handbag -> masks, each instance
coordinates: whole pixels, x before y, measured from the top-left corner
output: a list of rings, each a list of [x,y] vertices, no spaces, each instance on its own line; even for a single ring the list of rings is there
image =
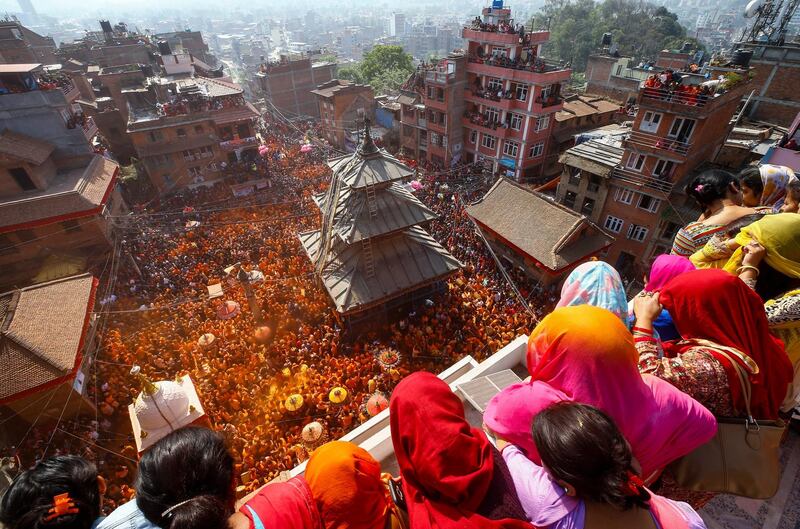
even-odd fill
[[[740,351],[714,344],[714,350],[724,356],[733,365],[742,388],[747,414],[746,418],[717,417],[718,429],[714,438],[673,463],[669,467],[678,485],[689,490],[726,493],[757,499],[766,499],[774,496],[778,489],[781,475],[779,446],[786,430],[786,424],[780,420],[757,420],[752,417],[750,406],[752,388],[746,372],[732,356],[745,360],[747,366],[755,366],[755,374],[759,371],[754,361]]]

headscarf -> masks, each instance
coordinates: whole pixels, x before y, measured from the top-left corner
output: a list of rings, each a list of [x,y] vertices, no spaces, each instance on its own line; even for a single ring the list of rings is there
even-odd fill
[[[493,520],[476,513],[488,492],[496,470],[492,447],[482,430],[471,427],[465,418],[463,404],[444,381],[430,373],[418,372],[407,377],[397,385],[390,399],[390,419],[392,440],[403,483],[410,523],[415,529],[442,528],[531,528],[527,522],[513,519]]]
[[[253,527],[253,515],[250,509],[252,509],[263,523],[272,529],[323,529],[320,514],[316,506],[307,482],[301,475],[282,483],[271,483],[261,488],[240,510],[250,521]]]
[[[389,500],[388,491],[381,477],[380,464],[367,451],[355,444],[343,441],[332,441],[313,451],[306,468],[305,477],[322,518],[325,529],[383,529],[386,524],[386,516],[389,509]]]
[[[623,322],[627,321],[628,312],[625,290],[618,272],[610,265],[602,261],[589,261],[578,266],[569,275],[562,286],[561,297],[557,305],[559,307],[582,305],[590,305],[607,309],[619,317]]]
[[[743,228],[735,238],[736,243],[740,245],[728,261],[724,268],[730,273],[735,274],[741,265],[743,257],[742,248],[754,240],[758,241],[766,250],[764,261],[775,270],[787,276],[794,278],[800,278],[800,215],[793,213],[779,213],[781,214],[768,215],[757,221]]]
[[[798,180],[797,179],[792,169],[784,166],[766,164],[759,167],[763,188],[760,200],[760,205],[771,207],[774,212],[778,212],[784,203],[788,185]]]
[[[671,280],[661,292],[659,301],[670,311],[674,322],[683,339],[703,339],[737,349],[752,358],[760,368],[758,374],[750,375],[752,389],[751,410],[756,418],[775,418],[793,374],[792,366],[782,343],[770,333],[763,304],[759,296],[737,277],[716,269],[690,271]],[[743,412],[745,408],[741,387],[736,371],[726,358],[709,350],[725,368],[735,408]],[[664,346],[666,355],[674,356],[684,351],[681,343],[666,342]]]
[[[559,308],[543,319],[530,336],[528,344],[528,369],[531,375],[531,383],[518,384],[505,389],[491,400],[483,417],[488,427],[516,445],[523,436],[527,440],[523,447],[532,461],[542,464],[531,437],[531,422],[538,412],[555,402],[567,400],[596,406],[611,416],[631,445],[633,453],[642,466],[642,474],[646,481],[652,480],[663,467],[709,440],[716,433],[716,422],[712,414],[699,403],[667,382],[650,375],[639,375],[637,354],[632,336],[625,326],[607,310],[591,306],[585,306]]]
[[[645,291],[658,291],[666,285],[671,279],[681,274],[696,269],[690,260],[682,256],[666,254],[662,254],[655,258],[651,267],[647,283],[645,287]]]

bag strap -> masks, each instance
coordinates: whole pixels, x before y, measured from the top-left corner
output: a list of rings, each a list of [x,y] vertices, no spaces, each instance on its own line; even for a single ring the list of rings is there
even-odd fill
[[[751,408],[750,406],[751,400],[752,386],[741,365],[724,349],[728,348],[719,348],[715,351],[723,356],[732,364],[741,385],[747,414],[747,420],[748,424],[757,424],[752,416]]]

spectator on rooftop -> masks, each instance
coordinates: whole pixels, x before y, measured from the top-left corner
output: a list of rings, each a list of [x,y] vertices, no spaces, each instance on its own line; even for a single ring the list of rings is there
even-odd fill
[[[463,404],[446,383],[434,375],[426,372],[418,372],[408,376],[398,384],[390,399],[390,419],[392,440],[400,471],[411,528],[509,528],[531,529],[516,493],[507,467],[500,454],[492,445],[482,430],[471,427],[465,418]]]
[[[619,318],[607,310],[587,305],[558,308],[542,320],[529,337],[527,364],[532,380],[508,386],[491,400],[484,414],[484,422],[492,431],[522,449],[532,461],[541,465],[541,459],[531,436],[530,425],[535,416],[552,403],[567,400],[596,406],[606,411],[616,422],[631,444],[634,455],[640,463],[646,483],[652,483],[666,465],[708,441],[716,433],[716,420],[702,405],[672,385],[652,376],[641,376],[637,367],[638,357],[631,334]]]
[[[671,280],[659,293],[645,292],[637,296],[634,302],[637,323],[634,328],[641,372],[662,378],[696,399],[717,416],[742,417],[747,415],[744,395],[733,360],[747,373],[752,386],[750,405],[752,416],[758,419],[776,419],[792,378],[792,365],[781,342],[770,333],[762,301],[745,283],[725,271],[713,269],[687,272]],[[662,310],[661,302],[671,315],[683,340],[663,343],[663,357],[659,343],[652,335],[652,321]]]
[[[781,208],[781,212],[788,213],[796,213],[800,212],[800,181],[791,182],[787,187],[787,194],[783,205]]]
[[[757,213],[754,209],[742,206],[742,193],[737,180],[730,172],[714,169],[702,173],[693,179],[686,187],[686,194],[694,199],[703,210],[699,218],[679,230],[675,237],[671,253],[688,257],[703,247],[714,234],[725,229],[729,224],[746,215]]]
[[[770,209],[774,212],[780,211],[785,199],[788,186],[794,182],[798,182],[793,170],[789,167],[766,164],[759,167],[749,167],[740,172],[738,176],[742,194],[744,206],[753,207],[761,206]]]
[[[663,254],[656,257],[651,267],[649,275],[644,278],[646,292],[658,291],[662,288],[673,278],[688,271],[695,270],[695,267],[690,260],[682,256]],[[653,322],[653,326],[660,339],[665,341],[681,338],[667,309],[663,309]],[[633,311],[633,298],[628,305],[630,317],[635,318]]]
[[[0,523],[7,529],[84,529],[95,528],[100,520],[102,496],[105,492],[105,481],[98,473],[95,465],[78,456],[70,455],[60,455],[43,460],[30,469],[19,475],[5,493],[0,504]]]
[[[542,461],[541,465],[528,460],[520,449],[498,437],[497,442],[510,469],[522,503],[534,526],[552,529],[582,529],[588,527],[623,527],[628,529],[700,529],[706,526],[696,512],[686,503],[676,502],[654,494],[646,489],[640,476],[641,468],[632,453],[630,445],[609,416],[593,406],[571,402],[563,402],[550,405],[539,413],[533,422],[533,437]]]

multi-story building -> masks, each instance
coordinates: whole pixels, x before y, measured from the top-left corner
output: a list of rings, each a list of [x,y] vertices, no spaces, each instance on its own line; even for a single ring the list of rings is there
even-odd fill
[[[252,104],[244,100],[242,87],[226,80],[183,75],[178,77],[149,77],[142,88],[123,90],[129,105],[127,129],[137,155],[155,189],[161,194],[191,184],[213,181],[223,176],[221,170],[226,164],[256,157],[258,144],[254,122],[260,116]]]
[[[0,288],[57,278],[67,269],[72,273],[84,271],[104,257],[111,244],[112,217],[124,213],[124,204],[115,187],[118,170],[117,163],[95,153],[90,142],[97,127],[73,110],[78,91],[69,79],[45,75],[38,66],[25,64],[0,66],[0,85],[10,90],[0,94],[0,220]]]
[[[308,57],[282,55],[278,62],[261,63],[259,70],[255,75],[256,95],[266,99],[268,110],[274,107],[288,117],[307,116],[319,118],[319,107],[316,100],[312,95],[312,91],[318,86],[330,81],[336,76],[336,64],[329,62],[320,62],[314,63]]]
[[[466,83],[466,56],[462,53],[454,53],[436,63],[420,65],[404,85],[398,100],[401,104],[401,149],[404,154],[443,167],[460,158],[463,150],[463,127],[460,119],[464,111],[464,90]]]
[[[357,84],[350,81],[335,79],[321,85],[311,93],[317,97],[323,137],[336,148],[344,150],[353,151],[358,144],[359,131],[363,128],[365,118],[374,122],[375,106],[374,93],[372,87],[368,85]]]
[[[467,42],[467,84],[465,88],[466,111],[462,120],[465,131],[464,151],[468,162],[488,161],[495,172],[500,172],[518,181],[535,179],[542,176],[545,157],[551,138],[555,113],[562,109],[561,84],[570,78],[571,70],[567,67],[547,61],[541,57],[541,46],[549,40],[549,31],[528,32],[522,26],[513,28],[510,8],[501,6],[503,2],[494,2],[502,7],[484,7],[482,17],[463,29],[462,36]]]
[[[44,37],[25,27],[16,20],[0,20],[0,63],[11,64],[33,63],[52,64],[59,62],[55,56],[56,46],[54,40],[50,37]]]
[[[743,95],[751,90],[747,70],[718,69],[708,71],[713,81],[708,82],[704,75],[682,72],[681,90],[670,90],[642,84],[637,99],[638,110],[630,131],[623,138],[618,163],[608,170],[597,171],[585,170],[576,172],[567,162],[556,196],[560,202],[576,210],[596,217],[601,225],[617,238],[607,254],[607,260],[622,273],[637,278],[653,256],[669,252],[676,230],[692,220],[691,201],[684,193],[686,183],[700,165],[714,160],[731,129],[731,120]],[[565,156],[578,153],[582,145],[568,150]],[[707,93],[698,93],[701,84],[705,84]],[[591,204],[591,211],[587,211],[587,199]],[[716,79],[724,75],[724,82]]]
[[[391,14],[389,25],[389,36],[397,37],[405,35],[406,29],[406,17],[404,13],[395,12]]]
[[[742,52],[751,53],[752,57],[749,63],[755,75],[753,88],[755,92],[748,107],[748,115],[751,119],[770,123],[785,127],[789,127],[800,107],[800,92],[797,88],[800,82],[800,43],[788,42],[780,45],[756,42],[739,43]]]

